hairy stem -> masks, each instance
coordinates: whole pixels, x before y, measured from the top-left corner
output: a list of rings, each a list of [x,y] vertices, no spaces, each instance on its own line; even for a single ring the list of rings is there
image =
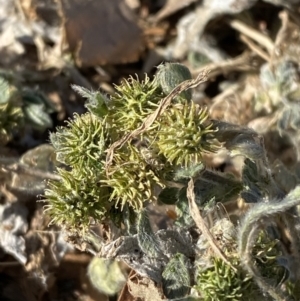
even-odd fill
[[[243,221],[239,230],[238,239],[238,244],[239,252],[241,259],[249,273],[253,276],[257,283],[263,290],[267,292],[276,300],[287,300],[278,290],[272,287],[266,283],[255,266],[253,260],[251,256],[251,252],[256,240],[258,231],[262,227],[262,220],[266,218],[288,210],[291,208],[300,204],[300,186],[298,186],[293,190],[283,199],[277,202],[272,202],[272,205],[270,207],[270,202],[264,203],[259,203],[250,209],[246,215]]]

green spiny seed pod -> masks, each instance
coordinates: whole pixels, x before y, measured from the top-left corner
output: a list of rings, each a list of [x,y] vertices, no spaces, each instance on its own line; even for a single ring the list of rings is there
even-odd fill
[[[218,243],[218,246],[222,251],[230,262],[232,266],[229,265],[220,258],[215,257],[215,253],[211,250],[210,244],[205,236],[201,235],[197,243],[198,257],[195,262],[196,271],[195,276],[196,288],[203,300],[214,301],[232,300],[241,301],[247,300],[248,301],[253,300],[253,298],[259,289],[254,283],[249,275],[242,269],[237,250],[236,231],[234,224],[226,218],[217,221],[210,231],[213,236]]]
[[[124,80],[119,86],[115,86],[116,91],[115,95],[111,98],[112,107],[110,111],[111,117],[113,121],[112,125],[117,132],[126,133],[130,132],[138,127],[148,115],[155,111],[162,97],[161,90],[157,85],[146,76],[145,81],[140,81],[131,77],[127,80]]]
[[[15,90],[11,87],[10,87],[8,82],[0,77],[0,145],[4,145],[9,142],[12,138],[13,132],[22,126],[24,120],[24,116],[21,107],[20,99],[17,95]]]
[[[104,220],[106,213],[112,205],[109,202],[109,193],[107,187],[100,186],[100,179],[88,177],[81,179],[77,178],[72,172],[62,169],[58,169],[58,174],[62,177],[60,181],[51,180],[48,184],[48,189],[45,190],[45,197],[48,204],[45,211],[49,214],[52,219],[52,223],[65,227],[72,232],[85,231],[92,221],[99,222]]]
[[[212,259],[212,265],[203,271],[198,271],[197,276],[195,289],[196,288],[203,300],[208,301],[227,301],[225,300],[248,301],[253,300],[255,296],[258,292],[258,289],[255,291],[248,287],[252,284],[250,278],[245,276],[241,269],[234,270],[220,258],[214,257]]]
[[[143,207],[144,202],[156,200],[153,190],[156,185],[163,186],[159,179],[144,160],[137,149],[133,146],[127,144],[127,149],[123,152],[121,151],[115,154],[113,164],[110,168],[110,176],[102,182],[113,189],[110,199],[112,201],[117,205],[121,204],[121,211],[126,203],[127,204],[136,211],[140,211]]]
[[[155,144],[159,151],[159,153],[164,155],[169,163],[182,164],[187,166],[201,161],[203,153],[217,151],[218,147],[213,139],[215,130],[211,129],[213,124],[208,120],[209,115],[206,108],[202,109],[197,105],[193,103],[186,103],[174,105],[167,110],[158,121],[159,129],[155,143]]]
[[[67,122],[67,126],[58,128],[56,133],[50,134],[50,139],[56,151],[57,156],[57,160],[72,167],[74,171],[78,171],[82,175],[93,174],[102,170],[104,166],[102,162],[105,157],[104,153],[107,147],[108,141],[108,131],[106,121],[106,119],[100,119],[91,113],[87,113],[80,116],[76,113],[73,120]]]
[[[278,259],[281,255],[279,240],[272,239],[267,235],[266,231],[261,231],[259,234],[252,251],[254,260],[262,275],[266,279],[268,279],[277,285],[285,277],[286,269],[278,264]]]
[[[158,66],[158,71],[156,77],[156,79],[158,83],[161,87],[164,93],[167,95],[176,87],[181,83],[186,80],[188,80],[192,79],[192,77],[189,69],[185,66],[179,63],[166,63]],[[191,90],[189,90],[182,92],[179,96],[179,98],[183,98],[184,100],[191,101],[192,97],[192,93]]]

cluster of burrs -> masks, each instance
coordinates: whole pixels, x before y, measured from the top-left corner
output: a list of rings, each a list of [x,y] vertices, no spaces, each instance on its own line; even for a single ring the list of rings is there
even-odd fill
[[[262,138],[252,129],[211,119],[207,109],[192,102],[190,89],[203,82],[203,78],[192,79],[189,71],[184,65],[168,63],[159,67],[156,76],[152,80],[146,76],[143,81],[132,77],[118,85],[114,95],[107,97],[97,91],[90,91],[77,86],[72,87],[87,100],[87,113],[75,116],[49,137],[56,151],[57,159],[63,164],[57,171],[60,180],[51,180],[45,192],[48,213],[54,223],[60,225],[71,235],[88,243],[90,249],[94,248],[93,254],[106,258],[123,260],[140,275],[144,276],[161,285],[164,294],[168,299],[216,301],[233,300],[251,300],[258,296],[267,300],[284,300],[299,295],[294,284],[299,282],[296,270],[299,254],[299,227],[298,214],[294,207],[300,204],[300,189],[294,176],[295,184],[284,192],[268,163]],[[239,176],[210,169],[206,166],[204,154],[212,154],[221,148],[227,151],[229,156],[242,155],[244,160]],[[151,203],[173,205],[176,210],[172,229],[165,229],[154,232],[149,221],[147,207]],[[250,208],[245,217],[235,224],[226,215],[219,212],[220,204],[226,205],[233,201],[242,201]],[[99,224],[114,230],[112,240],[94,235],[90,227]],[[204,222],[206,218],[213,223],[209,226]]]
[[[108,151],[113,144],[143,125],[149,116],[159,110],[162,102],[175,87],[186,80],[191,80],[191,74],[184,65],[168,63],[158,68],[158,74],[151,80],[147,75],[143,81],[132,77],[115,86],[116,92],[113,96],[107,97],[97,91],[90,91],[74,85],[74,89],[87,99],[86,105],[88,112],[82,115],[75,114],[73,119],[69,120],[66,125],[58,128],[56,132],[50,135],[50,139],[56,151],[58,161],[64,164],[66,168],[57,169],[61,181],[50,181],[49,186],[45,193],[48,202],[47,210],[52,218],[53,222],[74,230],[85,229],[92,223],[100,223],[108,219],[118,220],[124,209],[137,213],[148,203],[157,200],[157,195],[154,191],[156,187],[165,187],[171,174],[181,167],[200,163],[203,153],[217,150],[214,134],[216,130],[209,119],[208,110],[192,103],[190,90],[184,91],[175,96],[167,109],[158,116],[147,130],[137,137],[128,141],[116,149],[108,166],[106,161]]]

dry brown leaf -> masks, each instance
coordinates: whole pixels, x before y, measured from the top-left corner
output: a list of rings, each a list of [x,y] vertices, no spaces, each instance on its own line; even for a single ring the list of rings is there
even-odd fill
[[[130,294],[128,284],[126,283],[122,289],[119,295],[119,297],[117,301],[135,301],[135,297],[134,297]],[[133,270],[131,270],[128,276],[128,279],[131,279],[137,275],[137,273]]]
[[[147,278],[141,278],[140,276],[136,276],[135,282],[129,278],[127,284],[129,292],[136,298],[135,300],[139,298],[138,300],[149,301],[160,301],[165,300],[161,288],[156,286],[154,282],[151,279]]]
[[[136,298],[131,295],[128,289],[128,285],[126,284],[122,290],[122,291],[119,297],[118,301],[135,301]]]
[[[70,50],[76,54],[76,59],[78,64],[84,66],[91,66],[109,64],[116,64],[136,61],[139,57],[140,52],[142,48],[142,33],[135,20],[135,16],[122,0],[92,0],[88,1],[84,0],[59,0],[64,21],[65,37]]]

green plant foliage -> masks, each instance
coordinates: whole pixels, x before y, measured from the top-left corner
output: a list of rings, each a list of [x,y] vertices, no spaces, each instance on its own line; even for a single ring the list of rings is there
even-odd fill
[[[110,201],[110,188],[100,183],[105,177],[104,163],[105,155],[105,151],[109,142],[106,119],[100,119],[89,112],[80,116],[76,113],[73,120],[68,121],[66,126],[58,128],[56,133],[50,134],[50,139],[56,151],[58,161],[68,166],[70,170],[58,169],[58,173],[61,178],[61,181],[50,181],[45,196],[48,202],[47,211],[53,222],[63,226],[67,228],[71,231],[76,231],[77,227],[86,231],[91,222],[102,221],[107,218],[111,212],[110,208],[114,205]]]
[[[109,138],[108,137],[108,131],[106,121],[105,119],[102,120],[90,113],[79,116],[78,114],[74,114],[74,119],[70,121],[67,121],[67,126],[57,128],[57,133],[50,133],[50,140],[56,150],[57,160],[64,164],[71,166],[77,173],[83,177],[90,176],[103,172],[103,161],[105,158],[105,151],[107,147]]]
[[[203,300],[208,301],[247,301],[254,300],[255,295],[249,286],[251,285],[249,277],[246,277],[242,270],[236,265],[235,266],[239,269],[235,272],[230,266],[225,263],[220,259],[215,256],[212,260],[212,265],[205,270],[198,273],[196,281],[196,288],[200,294]],[[249,296],[248,294],[252,294]]]
[[[176,180],[189,179],[196,176],[205,170],[205,167],[203,163],[201,162],[197,163],[199,164],[192,164],[187,167],[179,167],[175,172],[174,179]]]
[[[244,163],[243,171],[242,173],[242,177],[244,188],[241,194],[242,198],[248,203],[255,203],[261,201],[263,197],[267,194],[263,191],[263,187],[264,189],[266,185],[266,179],[262,177],[262,176],[259,172],[258,165],[257,167],[256,163],[248,159],[246,159]]]
[[[279,166],[273,168],[269,167],[262,138],[253,129],[211,119],[208,110],[192,102],[190,91],[179,93],[198,82],[190,79],[190,74],[187,68],[179,64],[170,64],[160,66],[156,77],[152,80],[146,76],[144,82],[132,77],[116,86],[116,94],[108,99],[99,92],[73,86],[74,90],[87,99],[87,113],[80,116],[75,114],[73,119],[50,135],[58,160],[66,166],[57,169],[59,181],[50,180],[44,197],[48,203],[46,211],[50,216],[52,221],[88,243],[92,240],[89,235],[92,225],[103,224],[104,236],[98,239],[93,236],[93,245],[98,245],[94,254],[112,259],[123,260],[141,277],[147,277],[156,283],[168,300],[235,301],[270,300],[286,300],[289,295],[298,296],[291,281],[298,283],[299,257],[298,212],[295,208],[299,203],[299,167],[292,173]],[[244,164],[233,174],[212,169],[208,165],[210,155],[221,149],[231,156],[243,156]],[[168,204],[172,214],[162,221],[167,225],[156,231],[148,205],[151,201],[154,208],[158,204]],[[242,219],[234,214],[235,225],[224,211],[235,202],[244,200],[250,208]],[[297,128],[297,114],[284,113],[284,126]],[[283,81],[278,81],[268,70],[269,80],[266,87],[275,81],[275,87],[293,92],[292,83],[289,90]],[[271,174],[277,170],[282,171],[279,178]],[[280,232],[282,225],[289,230]],[[109,288],[99,285],[102,291]],[[103,263],[109,267],[109,261]]]
[[[73,90],[75,91],[83,97],[87,99],[85,106],[91,113],[100,118],[102,118],[106,116],[108,112],[109,99],[102,94],[101,92],[97,91],[91,91],[83,87],[78,86],[76,85],[72,85]]]
[[[188,203],[186,195],[187,181],[183,179],[190,173],[194,173],[195,177],[195,185],[194,190],[196,203],[203,212],[204,216],[214,208],[217,203],[225,203],[237,197],[243,189],[243,184],[239,181],[229,174],[225,175],[221,173],[207,169],[203,169],[200,164],[198,167],[194,167],[191,169],[187,168],[185,174],[181,171],[176,173],[175,180],[179,175],[182,180],[179,182],[184,186],[180,189],[175,187],[167,188],[160,193],[159,198],[163,203],[176,204],[176,208],[179,215],[178,222],[183,216],[186,220],[183,224],[190,220],[188,217]]]
[[[196,201],[199,207],[204,210],[209,210],[209,206],[207,209],[207,205],[209,205],[212,200],[216,203],[225,203],[231,200],[235,197],[237,197],[242,189],[242,183],[235,179],[232,175],[228,174],[224,174],[208,170],[205,170],[196,178],[194,191],[195,193]]]
[[[9,84],[6,80],[0,78],[0,145],[4,145],[8,143],[12,138],[14,132],[19,130],[22,126],[24,121],[23,110],[22,112],[20,97],[18,97],[16,90],[12,87]]]
[[[171,299],[185,297],[190,290],[190,282],[189,263],[188,258],[182,254],[178,253],[173,256],[164,269],[162,275],[163,279],[162,284],[163,282],[163,290],[166,297]]]
[[[214,131],[212,128],[212,124],[208,119],[209,116],[207,110],[200,108],[197,104],[185,102],[186,103],[174,105],[158,120],[159,128],[155,145],[158,149],[160,154],[164,155],[169,163],[177,165],[183,164],[187,166],[193,162],[201,162],[203,153],[218,151],[217,143],[213,141],[214,137]]]
[[[188,80],[192,79],[192,77],[190,71],[186,66],[179,63],[167,63],[159,66],[158,67],[158,71],[156,75],[156,79],[158,83],[161,87],[164,93],[168,94],[182,82],[186,80]],[[177,98],[180,102],[183,101],[191,101],[192,95],[192,94],[191,90],[187,90],[178,95]]]
[[[288,193],[284,198],[279,201],[261,202],[255,205],[249,210],[240,226],[237,240],[238,244],[239,256],[244,267],[263,291],[267,292],[274,300],[286,300],[288,294],[277,286],[276,286],[281,277],[284,281],[284,277],[285,272],[278,272],[282,268],[274,261],[274,257],[282,257],[279,251],[274,254],[275,248],[273,237],[275,233],[273,232],[276,228],[271,231],[269,227],[267,229],[273,233],[272,237],[268,232],[270,240],[266,237],[260,238],[261,232],[260,222],[263,221],[266,223],[265,227],[269,226],[276,221],[276,217],[281,213],[282,215],[282,219],[288,224],[295,226],[295,221],[290,214],[292,208],[300,204],[300,186],[296,186],[293,190]],[[295,255],[293,256],[298,256],[298,242],[295,236],[296,240],[292,239],[290,248]],[[257,254],[262,255],[261,265],[261,269],[259,268]],[[297,270],[299,266],[295,259],[293,269]],[[256,247],[261,249],[253,258],[252,254],[255,253]],[[274,270],[279,278],[274,277]],[[295,230],[290,227],[291,232]],[[293,234],[297,237],[297,232]],[[266,274],[269,278],[264,277]],[[282,252],[286,252],[283,248]],[[285,214],[286,211],[290,211],[289,212]],[[257,240],[259,243],[255,244]]]
[[[272,108],[280,107],[282,103],[288,100],[291,101],[298,100],[298,97],[300,89],[299,84],[297,81],[298,76],[297,73],[297,66],[291,61],[284,59],[273,66],[269,64],[264,64],[261,68],[260,74],[260,78],[262,85],[262,90],[257,94],[256,110],[266,109],[271,107]]]
[[[86,230],[88,225],[92,222],[105,220],[107,211],[111,206],[108,200],[109,198],[108,189],[100,185],[100,179],[93,179],[88,177],[84,179],[75,177],[72,172],[61,169],[57,169],[61,179],[60,181],[50,181],[48,184],[48,189],[45,190],[45,196],[48,201],[47,209],[46,210],[52,219],[52,223],[64,226],[72,231]]]
[[[290,103],[292,104],[285,105],[283,109],[281,111],[278,118],[277,127],[280,133],[290,130],[296,131],[300,129],[300,107],[299,103]]]
[[[300,183],[299,173],[298,175],[297,172],[297,164],[294,169],[295,170],[289,170],[285,167],[283,163],[278,160],[276,160],[273,164],[272,168],[272,172],[274,176],[275,181],[282,190],[286,193],[287,193],[297,186],[296,185]]]
[[[189,212],[189,206],[187,196],[187,191],[186,186],[178,191],[177,197],[178,199],[176,203],[176,211],[177,215],[176,224],[177,225],[180,227],[189,227],[193,225],[194,225],[194,221],[190,215]]]
[[[179,189],[175,187],[166,187],[159,193],[158,200],[164,204],[171,205],[176,204],[178,200],[179,194]]]
[[[152,147],[148,146],[140,146],[139,149],[139,151],[142,157],[145,161],[151,168],[152,169],[157,171],[158,172],[162,170],[165,172],[168,170],[168,165],[164,157],[158,154]]]
[[[36,90],[28,89],[24,89],[21,91],[22,103],[23,101],[22,108],[26,122],[31,125],[31,127],[37,130],[42,132],[49,128],[53,127],[52,119],[50,114],[55,112],[55,109],[53,105],[45,95],[41,92]]]
[[[29,127],[35,130],[42,132],[53,126],[50,114],[55,112],[55,108],[48,98],[40,91],[27,88],[17,88],[4,79],[0,77],[0,144],[5,145],[13,138],[14,134],[24,132],[24,126]]]
[[[151,257],[157,257],[162,254],[161,249],[160,251],[159,243],[152,229],[147,212],[145,209],[140,212],[138,216],[137,227],[137,236],[139,245],[142,251]]]
[[[263,157],[264,153],[264,150],[261,145],[257,142],[258,138],[258,134],[253,130],[249,128],[243,127],[239,125],[231,124],[226,122],[214,120],[213,124],[213,128],[217,130],[215,134],[215,138],[221,143],[222,143],[225,148],[230,151],[233,156],[237,155],[241,155],[250,159],[251,160],[257,160]]]
[[[288,136],[297,149],[298,160],[300,156],[299,140],[300,112],[299,98],[300,94],[299,68],[298,64],[287,56],[280,59],[274,64],[267,63],[262,66],[260,72],[260,77],[261,87],[258,91],[256,96],[254,109],[259,112],[264,111],[271,115],[275,115],[273,121],[270,125],[278,131],[281,136],[284,135]]]
[[[253,257],[257,266],[261,272],[262,276],[274,283],[274,286],[277,286],[284,277],[286,271],[283,267],[278,264],[278,258],[280,258],[281,254],[278,247],[279,240],[275,239],[271,239],[265,231],[261,231],[256,241],[252,251]]]
[[[120,85],[115,85],[116,93],[111,98],[111,107],[109,113],[109,117],[113,119],[111,125],[114,130],[119,133],[127,133],[132,131],[141,125],[141,124],[148,115],[154,112],[163,96],[162,92],[159,86],[147,76],[144,80],[140,81],[131,77],[127,80],[123,80]]]
[[[144,202],[156,200],[153,190],[156,185],[162,186],[163,184],[153,171],[149,168],[148,164],[144,161],[139,152],[134,146],[128,145],[126,150],[121,150],[115,154],[113,164],[110,168],[110,175],[102,181],[106,186],[112,188],[112,192],[110,198],[117,206],[121,205],[121,210],[126,203],[136,211],[142,210]]]

